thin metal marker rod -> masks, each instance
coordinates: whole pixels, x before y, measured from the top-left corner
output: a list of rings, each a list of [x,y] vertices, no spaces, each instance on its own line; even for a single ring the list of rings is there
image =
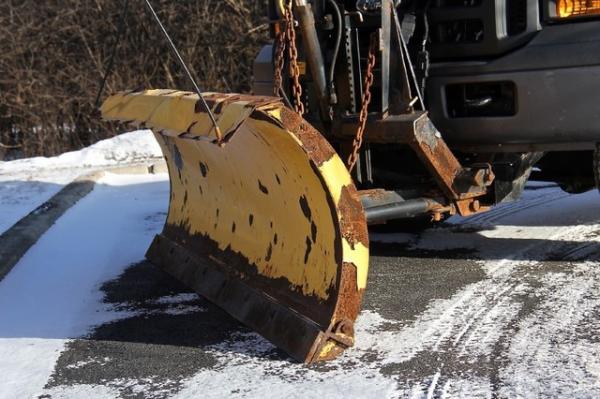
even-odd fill
[[[289,98],[282,87],[279,88],[279,93],[280,95],[283,99],[286,105],[291,109],[293,109],[293,106]]]
[[[106,85],[108,78],[111,74],[114,66],[114,63],[121,38],[126,29],[126,20],[128,12],[128,6],[129,0],[124,0],[123,7],[120,15],[118,28],[114,43],[111,52],[108,65],[103,76],[94,104],[97,110],[100,104],[100,99]]]
[[[401,48],[401,52],[403,49],[406,56],[407,62],[415,88],[417,95],[422,106],[423,110],[426,110],[425,105],[422,94],[420,90],[416,76],[410,56],[407,45],[401,32],[401,27],[396,9],[392,6],[392,12],[396,28],[400,42]]]
[[[171,38],[151,4],[149,0],[144,0],[153,17],[159,26],[168,43],[185,73],[192,84],[211,120],[214,126],[218,143],[222,143],[222,135],[214,115],[203,96],[199,87]]]

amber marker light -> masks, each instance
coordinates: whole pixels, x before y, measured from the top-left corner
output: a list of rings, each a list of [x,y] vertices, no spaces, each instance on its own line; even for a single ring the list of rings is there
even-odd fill
[[[561,19],[576,17],[582,17],[587,16],[600,15],[600,0],[556,0],[556,16]]]

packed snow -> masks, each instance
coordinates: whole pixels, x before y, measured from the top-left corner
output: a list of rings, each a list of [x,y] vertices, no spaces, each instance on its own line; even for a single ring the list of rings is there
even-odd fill
[[[159,146],[150,130],[140,130],[117,136],[113,138],[101,141],[89,147],[79,151],[69,152],[52,158],[40,157],[0,162],[0,225],[0,234],[9,228],[20,219],[57,193],[62,187],[82,175],[101,169],[161,158],[161,152]]]
[[[523,200],[470,218],[454,218],[444,225],[417,233],[373,233],[372,240],[381,243],[406,246],[406,251],[472,251],[482,277],[466,284],[447,297],[430,300],[416,316],[409,320],[388,319],[373,309],[362,312],[356,327],[356,346],[334,361],[320,367],[308,367],[272,355],[275,348],[256,333],[236,333],[206,349],[217,363],[182,379],[175,393],[167,381],[153,383],[152,378],[125,377],[117,380],[54,386],[46,385],[70,341],[85,336],[97,326],[142,314],[144,309],[114,308],[104,302],[100,284],[116,278],[133,263],[141,261],[153,235],[161,230],[167,206],[169,185],[167,175],[108,175],[99,182],[94,191],[68,211],[19,262],[0,285],[0,398],[50,397],[55,398],[111,398],[139,396],[157,398],[287,397],[294,398],[392,398],[535,397],[600,398],[600,198],[596,192],[570,196],[553,187],[531,184]],[[139,131],[100,143],[85,150],[49,159],[34,159],[0,163],[0,216],[0,229],[7,226],[41,203],[74,177],[92,168],[138,161],[159,156],[159,150],[149,132]],[[205,310],[193,304],[197,296],[189,293],[162,296],[152,301],[174,316]],[[76,362],[66,367],[76,369],[95,364],[105,365],[114,359],[100,357]]]
[[[66,340],[86,334],[91,327],[117,318],[131,316],[128,312],[116,311],[105,306],[97,285],[117,276],[130,264],[142,258],[159,225],[145,221],[145,217],[166,209],[169,188],[167,175],[124,176],[109,174],[97,183],[92,194],[82,200],[56,223],[20,261],[18,265],[0,282],[0,371],[3,375],[0,387],[0,398],[22,398],[33,397],[40,393],[47,381]],[[142,220],[131,224],[130,220]]]

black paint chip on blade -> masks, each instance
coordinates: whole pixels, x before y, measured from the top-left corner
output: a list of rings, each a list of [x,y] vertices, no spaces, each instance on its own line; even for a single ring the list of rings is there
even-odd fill
[[[269,194],[268,188],[264,186],[260,180],[258,180],[258,184],[259,190],[265,194]]]
[[[310,238],[310,237],[307,236],[306,239],[306,250],[304,260],[305,265],[307,262],[308,264],[308,260],[311,250],[312,252],[312,242]]]
[[[208,172],[208,168],[207,165],[202,162],[200,162],[199,165],[201,173],[203,177],[206,177]]]
[[[173,145],[173,151],[174,161],[176,166],[180,171],[183,167],[183,162],[181,154],[177,146],[178,145]]]
[[[285,129],[286,128],[283,124],[282,122],[277,119],[272,117],[266,113],[262,111],[255,110],[250,114],[250,118],[255,120],[260,121],[266,122],[275,126],[281,129]]]
[[[190,133],[192,128],[197,124],[197,121],[193,121],[195,122],[192,122],[189,126],[186,131],[186,133]]]
[[[197,113],[207,113],[207,111],[202,99],[198,99],[195,104],[194,108],[194,112]],[[208,107],[211,111],[215,104],[215,101],[210,99],[204,98],[205,102]]]
[[[218,102],[214,110],[214,113],[219,115],[220,114],[223,112],[223,107],[225,103],[225,101],[222,101]]]
[[[305,195],[302,195],[299,199],[299,203],[302,211],[304,215],[308,220],[312,220],[312,212],[308,203],[308,201]]]
[[[272,256],[272,252],[273,248],[272,249],[272,245],[270,242],[265,259],[266,262],[270,261]]]

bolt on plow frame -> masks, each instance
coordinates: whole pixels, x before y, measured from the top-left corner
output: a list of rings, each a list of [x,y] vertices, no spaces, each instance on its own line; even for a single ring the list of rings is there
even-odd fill
[[[273,43],[265,47],[255,61],[254,95],[202,93],[149,2],[145,1],[194,87],[194,92],[171,90],[143,90],[118,93],[108,98],[101,107],[103,118],[152,129],[168,165],[171,188],[169,210],[164,230],[155,238],[147,253],[147,258],[274,343],[298,361],[307,363],[334,358],[354,344],[354,326],[367,283],[369,244],[367,225],[420,216],[436,221],[455,214],[465,216],[485,211],[495,204],[519,198],[533,168],[550,147],[522,140],[523,146],[501,151],[480,141],[494,139],[481,134],[462,144],[450,129],[442,135],[429,117],[425,95],[429,57],[426,47],[408,46],[402,24],[407,13],[416,12],[416,17],[426,17],[427,7],[403,9],[403,1],[269,0]],[[485,107],[495,98],[485,95],[477,101],[469,99],[468,107]],[[426,44],[428,36],[418,40]]]

